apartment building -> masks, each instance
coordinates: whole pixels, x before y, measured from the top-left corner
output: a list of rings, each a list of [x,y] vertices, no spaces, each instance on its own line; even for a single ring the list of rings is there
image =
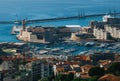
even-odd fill
[[[34,61],[32,64],[32,72],[31,73],[32,77],[32,81],[37,81],[41,78],[51,76],[52,74],[52,67],[49,63],[41,61],[42,60],[36,60],[38,61]]]

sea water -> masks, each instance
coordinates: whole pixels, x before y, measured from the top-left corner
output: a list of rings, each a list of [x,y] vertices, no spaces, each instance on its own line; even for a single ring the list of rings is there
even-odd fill
[[[84,9],[85,13],[85,14],[89,14],[104,13],[108,13],[109,11],[114,12],[119,12],[120,10],[120,5],[119,7],[120,0],[0,0],[0,21],[6,21],[21,20],[26,18],[29,19],[37,19],[52,18],[59,17],[74,16],[79,14],[77,13],[81,13]],[[79,19],[65,20],[50,22],[39,23],[31,24],[33,26],[39,25],[48,26],[58,26],[71,25],[76,24],[74,25],[79,25],[84,26],[89,25],[90,20],[102,20],[102,17],[94,17],[96,18],[91,17],[93,18]],[[12,26],[15,24],[0,24],[0,42],[19,42],[16,38],[16,37],[17,36],[9,34],[11,33]]]

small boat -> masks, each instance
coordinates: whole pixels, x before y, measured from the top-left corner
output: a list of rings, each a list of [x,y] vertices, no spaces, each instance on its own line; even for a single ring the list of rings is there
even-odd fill
[[[85,43],[85,46],[92,46],[96,43],[92,42],[89,42]]]
[[[88,53],[88,51],[82,51],[77,55],[80,55]]]
[[[47,54],[49,52],[46,50],[41,50],[40,49],[39,54]]]
[[[107,43],[102,43],[102,45],[101,43],[99,47],[102,48],[109,47],[111,45]]]
[[[19,21],[15,21],[14,24],[20,24],[20,22]]]
[[[106,44],[102,43],[102,45],[101,43],[99,47],[102,48],[106,47]]]
[[[51,49],[52,52],[56,52],[60,51],[60,48],[55,48]]]

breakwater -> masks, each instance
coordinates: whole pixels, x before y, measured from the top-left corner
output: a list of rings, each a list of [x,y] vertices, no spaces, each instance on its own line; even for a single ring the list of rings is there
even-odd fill
[[[63,17],[49,18],[43,19],[39,19],[29,20],[31,19],[26,20],[26,22],[27,24],[39,22],[47,22],[51,21],[64,20],[74,19],[79,18],[77,19],[85,18],[94,17],[107,15],[104,13],[99,13],[101,14],[97,14],[83,15],[71,16],[67,17]],[[19,21],[0,21],[0,24],[21,24],[22,23],[21,20],[17,20]],[[120,15],[120,11],[119,13],[110,13],[110,15]]]

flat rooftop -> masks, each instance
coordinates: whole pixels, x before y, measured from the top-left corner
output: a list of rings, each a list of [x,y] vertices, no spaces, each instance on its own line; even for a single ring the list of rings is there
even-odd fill
[[[82,27],[79,25],[65,25],[65,27]]]

